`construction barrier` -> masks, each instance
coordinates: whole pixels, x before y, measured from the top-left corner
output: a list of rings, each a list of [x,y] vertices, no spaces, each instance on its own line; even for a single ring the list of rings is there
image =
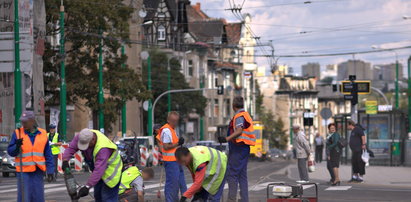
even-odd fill
[[[161,154],[160,154],[158,146],[155,146],[153,150],[152,151],[153,160],[152,165],[155,166],[159,165],[159,160],[160,160],[159,158]]]
[[[74,157],[75,161],[74,160],[75,170],[77,171],[81,171],[83,168],[83,157],[81,153],[81,151],[79,151],[75,153]]]
[[[66,148],[68,148],[69,145],[67,144],[62,144],[64,145],[60,146],[60,153],[58,155],[58,161],[57,165],[58,167],[58,171],[59,173],[63,173],[62,166],[63,158],[63,154]]]
[[[141,146],[140,151],[140,165],[143,166],[147,166],[146,164],[148,156],[147,148],[145,146]]]

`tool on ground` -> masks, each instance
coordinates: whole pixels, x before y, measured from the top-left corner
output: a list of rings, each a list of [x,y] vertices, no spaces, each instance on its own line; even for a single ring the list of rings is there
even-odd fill
[[[164,166],[161,170],[160,181],[157,194],[157,198],[160,199],[161,199],[161,188],[163,179],[164,171]]]
[[[78,202],[79,198],[77,191],[78,185],[73,175],[70,170],[70,168],[66,168],[64,172],[64,180],[66,185],[67,191],[70,197],[72,202]]]
[[[318,200],[318,185],[315,183],[311,183],[292,185],[286,184],[282,182],[275,182],[267,185],[267,202],[317,202]],[[303,186],[314,186],[315,188],[315,196],[304,196],[304,191]],[[271,198],[271,197],[275,197],[276,198]]]

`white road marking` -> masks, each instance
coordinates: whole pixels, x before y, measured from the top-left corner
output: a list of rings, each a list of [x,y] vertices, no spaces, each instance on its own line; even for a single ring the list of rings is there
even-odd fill
[[[2,190],[1,189],[0,194],[3,193],[13,192],[17,192],[17,185],[14,185],[15,188],[11,189]],[[45,187],[45,189],[53,187],[64,186],[65,189],[65,185],[63,184],[46,184]]]
[[[332,186],[334,187],[329,187],[326,189],[324,190],[327,191],[344,191],[348,190],[352,188],[352,186]]]

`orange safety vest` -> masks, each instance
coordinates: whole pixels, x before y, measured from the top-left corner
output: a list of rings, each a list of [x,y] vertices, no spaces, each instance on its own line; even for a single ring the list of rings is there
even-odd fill
[[[41,134],[37,134],[33,145],[29,136],[24,131],[23,127],[19,129],[16,129],[15,134],[18,139],[23,138],[23,143],[21,148],[23,153],[17,155],[15,159],[16,171],[18,172],[32,172],[36,171],[36,167],[40,168],[42,171],[46,171],[46,163],[44,153],[44,149],[48,141],[47,133],[44,129],[38,128]],[[23,169],[21,171],[21,166]],[[22,159],[19,158],[22,157]],[[22,165],[19,164],[22,163]]]
[[[169,124],[166,124],[161,127],[157,136],[156,137],[161,147],[162,154],[164,162],[165,161],[176,161],[175,152],[177,149],[178,148],[169,149],[171,150],[166,150],[164,149],[161,137],[162,131],[164,128],[168,128],[171,131],[172,135],[172,142],[170,143],[174,144],[178,143],[179,139],[175,131]]]
[[[255,134],[253,126],[253,121],[251,117],[248,112],[244,111],[241,111],[234,116],[230,123],[230,127],[234,129],[234,123],[236,119],[242,116],[243,118],[244,116],[245,121],[249,123],[251,125],[247,128],[244,128],[241,135],[236,138],[235,141],[236,143],[240,143],[242,142],[247,145],[254,146],[256,141]]]

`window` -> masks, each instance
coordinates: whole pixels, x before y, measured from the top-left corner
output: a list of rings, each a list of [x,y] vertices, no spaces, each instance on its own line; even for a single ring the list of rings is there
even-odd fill
[[[3,88],[10,88],[11,86],[11,81],[12,73],[0,73],[0,78],[1,76],[0,81],[4,82],[3,83]]]
[[[189,76],[193,76],[194,69],[193,66],[193,61],[192,60],[188,60],[188,74]]]
[[[158,28],[158,34],[157,32],[158,38],[158,40],[160,40],[164,41],[166,38],[166,30],[164,26],[162,25],[161,24]]]
[[[216,119],[219,115],[219,110],[218,99],[214,99],[214,117],[216,117]]]

